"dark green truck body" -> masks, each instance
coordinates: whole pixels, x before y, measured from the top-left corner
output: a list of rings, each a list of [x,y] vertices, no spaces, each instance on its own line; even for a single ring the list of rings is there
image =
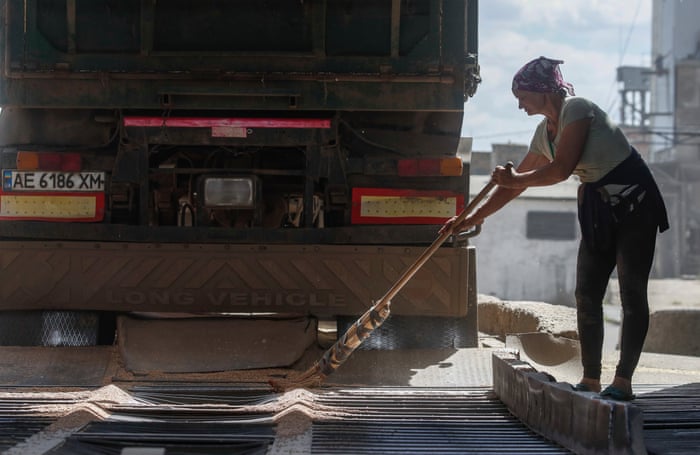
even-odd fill
[[[3,26],[0,89],[0,160],[4,182],[0,202],[0,309],[9,313],[83,311],[114,315],[136,312],[306,314],[320,318],[355,317],[380,297],[434,239],[442,221],[465,205],[468,189],[468,163],[459,175],[424,168],[469,150],[461,136],[464,104],[475,92],[478,81],[476,0],[155,1],[151,0],[6,0],[0,2]],[[476,339],[474,250],[464,244],[445,244],[396,298],[391,309],[397,317],[433,317],[459,321],[471,345]],[[79,164],[57,169],[40,167],[44,156],[63,164],[76,156]],[[362,211],[365,196],[379,203],[379,217]],[[430,217],[416,212],[432,205],[443,207]],[[23,170],[28,156],[38,157],[39,167]],[[390,212],[386,203],[394,198],[405,212]],[[81,179],[90,191],[72,191]]]

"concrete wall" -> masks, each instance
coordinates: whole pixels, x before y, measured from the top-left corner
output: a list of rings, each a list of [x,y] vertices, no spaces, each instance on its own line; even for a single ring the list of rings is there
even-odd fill
[[[577,222],[574,227],[575,238],[567,240],[548,240],[537,238],[527,238],[527,217],[529,211],[571,212],[575,217],[577,209],[576,194],[578,182],[573,178],[552,187],[530,188],[504,208],[486,220],[479,235],[470,240],[476,246],[477,264],[477,292],[498,297],[507,300],[529,300],[574,306],[574,296],[576,257],[580,234]],[[470,192],[473,197],[488,182],[488,176],[472,176]]]
[[[697,164],[700,157],[700,137],[697,133],[700,129],[700,55],[696,58],[679,61],[676,67],[676,88],[677,94],[675,114],[675,129],[681,135],[676,146],[676,158],[679,162]]]

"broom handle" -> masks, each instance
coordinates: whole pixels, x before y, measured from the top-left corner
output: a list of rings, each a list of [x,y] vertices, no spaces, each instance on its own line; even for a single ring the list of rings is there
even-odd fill
[[[405,271],[397,282],[388,290],[386,294],[359,318],[312,367],[303,373],[301,377],[291,381],[269,380],[275,390],[283,391],[293,387],[299,387],[316,386],[326,377],[336,370],[372,332],[382,324],[389,314],[391,300],[454,231],[454,226],[462,222],[487,195],[496,184],[491,180],[457,217],[452,225],[438,237],[424,253]]]
[[[491,179],[487,184],[470,202],[464,210],[460,213],[451,227],[440,235],[402,275],[377,303],[377,306],[381,306],[386,302],[392,299],[435,252],[449,236],[453,235],[454,226],[459,225],[489,193],[496,185]]]

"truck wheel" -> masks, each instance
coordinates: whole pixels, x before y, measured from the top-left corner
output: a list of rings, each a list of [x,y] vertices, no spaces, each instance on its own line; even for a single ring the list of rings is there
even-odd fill
[[[478,346],[478,333],[476,323],[471,317],[436,317],[414,316],[392,315],[362,343],[358,349],[371,350],[425,349],[432,348],[465,348]],[[344,316],[339,316],[337,320],[339,338],[356,321],[358,317]]]

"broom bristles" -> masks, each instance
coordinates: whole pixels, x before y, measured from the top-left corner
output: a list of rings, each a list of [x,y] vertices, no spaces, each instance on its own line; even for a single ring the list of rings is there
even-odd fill
[[[268,382],[275,392],[282,393],[288,390],[300,388],[315,388],[320,386],[326,376],[321,371],[318,361],[310,368],[304,372],[299,376],[295,378],[291,378],[269,379]]]
[[[295,388],[310,388],[320,386],[324,379],[335,371],[339,366],[343,364],[356,348],[375,330],[382,325],[390,313],[390,301],[381,301],[375,304],[352,325],[336,342],[313,366],[296,378],[278,380],[272,379],[268,381],[275,391],[280,392]]]

